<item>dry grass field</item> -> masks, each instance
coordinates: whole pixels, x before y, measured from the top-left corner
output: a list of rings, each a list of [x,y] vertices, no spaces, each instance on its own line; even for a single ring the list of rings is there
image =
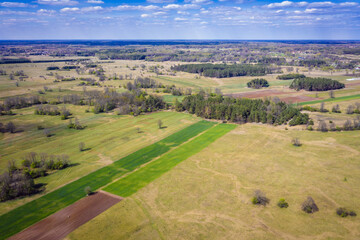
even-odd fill
[[[340,206],[352,209],[359,209],[360,183],[359,157],[360,153],[360,135],[356,132],[325,133],[283,129],[255,124],[247,124],[238,127],[203,150],[182,163],[135,194],[119,203],[70,234],[66,239],[240,239],[360,239],[360,222],[358,217],[339,218],[334,211]],[[271,201],[266,207],[252,205],[251,200],[255,189],[262,190]],[[305,214],[300,207],[307,196],[312,196],[320,210],[313,214]],[[285,198],[289,205],[285,210],[275,206],[280,198]],[[290,143],[294,137],[301,139],[302,147],[295,147]]]

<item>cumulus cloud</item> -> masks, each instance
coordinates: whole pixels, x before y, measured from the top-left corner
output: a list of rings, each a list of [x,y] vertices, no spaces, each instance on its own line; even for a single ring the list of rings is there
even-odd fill
[[[105,3],[101,0],[88,0],[87,3],[98,4],[102,4]]]
[[[70,7],[63,8],[59,11],[62,13],[84,13],[95,12],[103,10],[104,9],[100,6],[93,6],[95,7],[91,7],[77,8],[78,7],[68,8]]]
[[[164,9],[173,10],[181,10],[192,9],[196,9],[200,8],[199,5],[193,4],[182,4],[184,5],[176,4],[169,4],[163,7]]]
[[[152,3],[171,3],[175,1],[176,0],[147,0],[147,2]]]
[[[359,4],[356,2],[342,2],[344,3],[340,3],[339,5],[345,7],[349,7],[356,6]]]
[[[178,17],[173,20],[178,21],[185,21],[189,19],[183,18]]]
[[[159,10],[160,8],[160,7],[152,5],[146,5],[148,6],[140,5],[129,5],[125,4],[123,5],[118,5],[120,6],[110,8],[110,10],[120,11],[131,10],[141,10],[150,11]]]
[[[59,11],[62,13],[65,13],[78,12],[80,11],[80,9],[76,7],[72,8],[66,7],[67,8],[63,8]]]
[[[335,3],[328,1],[324,1],[326,2],[315,2],[309,3],[309,5],[307,6],[312,7],[331,7],[336,5]]]
[[[69,6],[78,4],[78,1],[70,0],[37,0],[38,5],[39,4],[50,5],[61,5],[66,6],[64,5],[69,5]]]
[[[141,14],[141,17],[144,18],[150,17],[150,15],[148,14]]]
[[[25,3],[17,2],[2,2],[1,4],[0,2],[0,6],[5,7],[28,7],[29,5]]]
[[[50,15],[56,13],[56,11],[54,10],[45,9],[41,9],[37,11],[38,14],[43,15]]]

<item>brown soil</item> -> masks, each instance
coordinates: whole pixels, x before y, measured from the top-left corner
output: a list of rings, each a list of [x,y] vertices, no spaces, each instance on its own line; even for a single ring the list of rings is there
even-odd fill
[[[33,225],[21,232],[9,238],[9,240],[55,240],[63,238],[76,229],[120,201],[121,201],[121,198],[104,192],[99,192],[86,197],[63,209],[48,217]]]
[[[305,102],[309,101],[318,100],[318,98],[316,98],[305,96],[297,95],[299,96],[294,96],[280,97],[281,100],[287,103],[296,103]]]
[[[304,94],[300,91],[300,92],[293,91],[293,92],[288,91],[270,90],[263,90],[259,91],[249,92],[231,94],[228,95],[237,98],[241,97],[248,98],[256,98],[271,97],[277,96],[283,101],[290,103],[304,102],[307,101],[317,100],[317,98],[310,97],[302,95],[300,94]]]
[[[259,91],[249,92],[239,93],[229,94],[230,96],[235,97],[254,98],[258,98],[270,96],[274,96],[286,94],[289,94],[289,92],[285,92],[277,90],[261,90]]]

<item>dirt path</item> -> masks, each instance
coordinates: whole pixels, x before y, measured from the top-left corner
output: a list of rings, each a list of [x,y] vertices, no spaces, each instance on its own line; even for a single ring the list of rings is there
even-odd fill
[[[9,238],[9,240],[55,240],[63,238],[76,229],[120,201],[122,201],[120,197],[102,192],[97,193],[84,198],[33,225],[21,232]]]

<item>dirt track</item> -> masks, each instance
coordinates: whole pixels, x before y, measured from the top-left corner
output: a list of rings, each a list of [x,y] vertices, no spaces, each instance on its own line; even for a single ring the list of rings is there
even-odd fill
[[[104,192],[100,192],[84,198],[33,225],[21,232],[9,238],[9,240],[53,240],[62,239],[74,230],[98,215],[120,201],[121,201],[121,198]]]

